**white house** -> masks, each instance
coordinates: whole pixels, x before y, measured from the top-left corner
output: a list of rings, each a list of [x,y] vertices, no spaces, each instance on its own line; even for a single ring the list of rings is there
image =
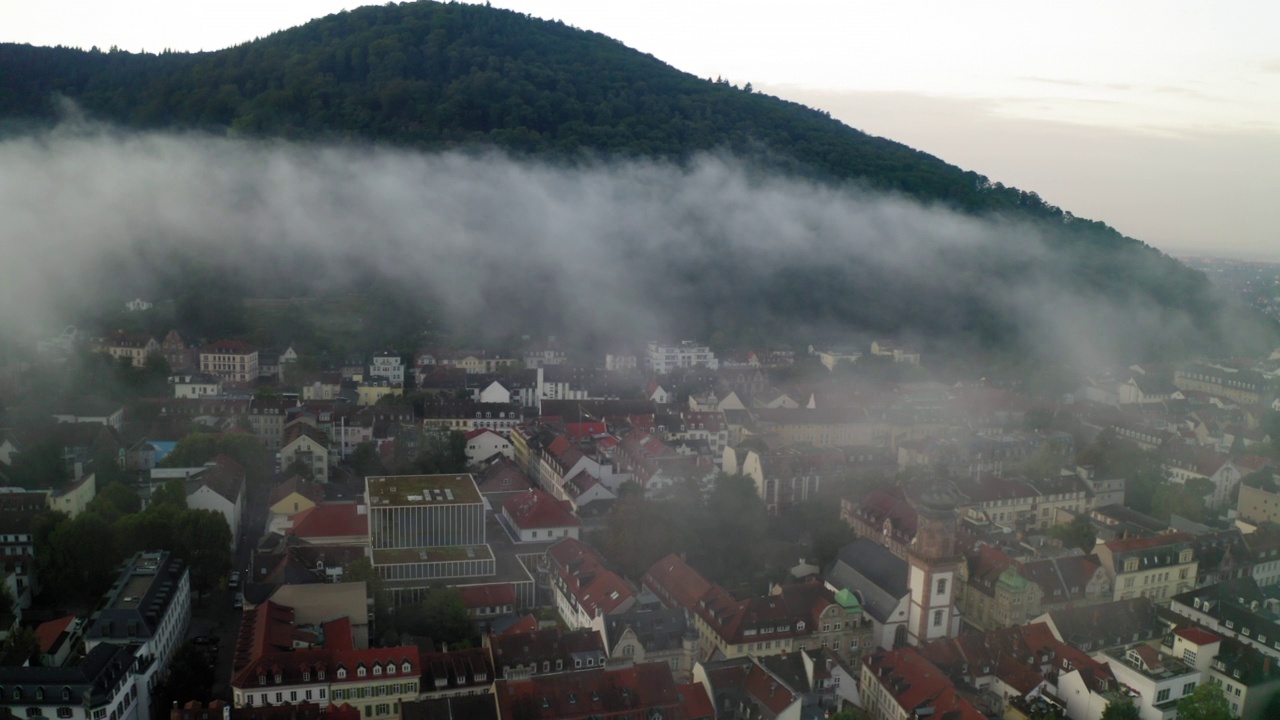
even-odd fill
[[[222,515],[228,524],[231,534],[231,546],[234,551],[237,546],[241,518],[244,512],[245,492],[245,476],[243,471],[236,467],[222,466],[215,461],[208,464],[208,469],[186,480],[187,506],[192,509],[212,510]]]
[[[396,353],[389,351],[375,353],[369,369],[370,376],[385,378],[394,385],[404,386],[404,367],[401,357]]]
[[[1177,714],[1176,704],[1179,699],[1192,693],[1201,680],[1203,672],[1181,660],[1162,654],[1152,646],[1140,644],[1125,648],[1117,648],[1095,655],[1096,659],[1106,662],[1118,682],[1139,694],[1134,700],[1142,720],[1173,720]]]
[[[552,496],[541,490],[532,488],[524,492],[515,494],[504,500],[499,521],[516,542],[542,542],[564,538],[578,539],[582,522]]]
[[[513,458],[513,449],[510,441],[491,429],[483,428],[466,433],[466,452],[468,464],[474,464],[500,453],[507,458]]]
[[[135,312],[148,310],[153,307],[153,303],[144,300],[140,298],[135,299],[124,303],[127,310],[131,312]]]
[[[214,375],[203,373],[194,373],[169,376],[168,380],[173,389],[173,397],[178,398],[194,399],[221,394],[223,386],[221,378]]]
[[[506,405],[511,403],[511,392],[499,382],[495,380],[479,392],[475,399],[480,403],[498,403]]]
[[[685,340],[673,345],[652,341],[646,345],[645,364],[646,369],[662,374],[666,374],[680,368],[690,368],[700,366],[714,370],[719,368],[719,363],[709,346],[700,345],[691,340]]]

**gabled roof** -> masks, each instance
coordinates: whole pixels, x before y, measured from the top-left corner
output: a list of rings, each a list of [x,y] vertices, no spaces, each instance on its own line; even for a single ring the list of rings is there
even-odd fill
[[[566,538],[552,546],[547,552],[561,581],[561,587],[575,598],[579,606],[592,616],[609,614],[631,602],[634,594],[631,588],[624,580],[605,565],[602,557],[590,546],[576,539]]]
[[[528,680],[512,681],[501,680],[496,683],[494,691],[501,717],[525,720],[577,720],[590,717],[648,717],[682,718],[680,699],[668,665],[664,661],[614,669],[599,669],[535,676]],[[649,714],[656,709],[657,715]]]
[[[363,536],[368,536],[368,514],[360,511],[364,506],[353,503],[330,503],[317,505],[290,516],[292,527],[287,530],[286,534],[306,538],[317,538]]]
[[[42,623],[37,627],[35,632],[41,652],[46,654],[51,652],[60,635],[65,632],[76,619],[76,615],[68,615],[60,618]]]
[[[530,488],[524,492],[518,493],[506,499],[503,504],[503,511],[515,526],[521,530],[555,528],[579,527],[582,522],[552,496],[538,488]]]
[[[865,611],[881,623],[886,622],[908,591],[908,563],[892,554],[888,549],[866,538],[860,538],[839,550],[836,561],[827,570],[825,576],[828,583],[837,588],[846,588],[860,594]]]
[[[325,489],[323,484],[306,480],[297,475],[293,475],[278,486],[272,489],[269,498],[268,506],[273,506],[295,492],[300,494],[316,504],[322,503],[325,498]]]

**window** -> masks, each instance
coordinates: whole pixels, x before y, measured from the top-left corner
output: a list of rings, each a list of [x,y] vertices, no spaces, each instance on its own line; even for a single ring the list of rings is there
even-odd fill
[[[71,718],[73,715],[73,710],[69,707],[59,707],[57,711],[57,717],[62,718]]]
[[[1183,659],[1186,663],[1190,665],[1194,665],[1196,661],[1196,652],[1190,649],[1184,649]]]
[[[290,694],[290,702],[292,703],[296,703],[297,701],[297,691],[291,691]]]
[[[947,578],[941,578],[937,580],[935,594],[940,595],[945,595],[947,588]]]
[[[279,703],[283,702],[283,696],[282,692],[276,692],[275,695],[275,703],[279,704]]]
[[[934,627],[938,627],[942,626],[943,622],[944,612],[941,610],[934,611],[933,624]]]
[[[1166,688],[1161,690],[1157,693],[1156,700],[1156,704],[1162,703],[1168,701],[1171,693],[1170,689]]]
[[[337,675],[338,679],[345,679],[347,674],[345,668],[338,668]]]

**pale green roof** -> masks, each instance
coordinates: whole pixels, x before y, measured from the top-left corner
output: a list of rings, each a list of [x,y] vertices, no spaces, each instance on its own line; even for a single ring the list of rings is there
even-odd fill
[[[846,610],[851,611],[861,611],[861,604],[854,593],[847,588],[843,588],[835,594],[835,601]]]

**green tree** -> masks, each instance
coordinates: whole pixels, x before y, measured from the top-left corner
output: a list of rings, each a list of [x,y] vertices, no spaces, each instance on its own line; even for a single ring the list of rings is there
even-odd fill
[[[163,679],[153,691],[154,708],[168,708],[194,700],[208,702],[212,697],[214,675],[211,671],[203,649],[188,642],[178,647],[171,660]]]
[[[1108,696],[1108,703],[1101,716],[1101,720],[1141,720],[1140,712],[1129,696],[1121,693],[1113,693]]]
[[[1085,515],[1081,514],[1074,517],[1069,523],[1056,525],[1048,529],[1047,534],[1063,543],[1064,547],[1071,548],[1078,548],[1086,553],[1091,553],[1096,543],[1097,534],[1093,525]]]
[[[83,513],[60,525],[53,531],[49,543],[49,556],[43,565],[47,570],[47,587],[53,588],[64,598],[91,606],[110,586],[116,577],[121,559],[111,526],[96,513]]]
[[[190,570],[192,588],[202,594],[217,587],[221,581],[230,573],[233,563],[231,548],[232,537],[230,528],[223,515],[213,510],[192,509],[178,513],[176,517],[174,551],[175,555],[186,562]]]
[[[33,629],[25,625],[21,625],[11,631],[4,641],[3,654],[6,660],[17,665],[27,662],[34,666],[38,666],[41,652],[38,637]]]
[[[37,488],[60,487],[69,477],[66,465],[62,457],[62,449],[55,440],[51,439],[38,442],[17,453],[13,457],[8,474],[10,482],[14,485],[25,488]]]
[[[167,506],[179,509],[184,509],[188,507],[185,483],[182,479],[176,478],[167,481],[163,484],[153,489],[148,507],[156,506],[160,507]]]
[[[393,602],[390,592],[386,589],[384,581],[380,574],[376,571],[368,558],[363,557],[343,567],[342,582],[365,582],[367,598],[373,602],[376,623],[379,628],[392,628],[392,612]]]
[[[1213,683],[1206,682],[1197,686],[1191,694],[1184,697],[1177,702],[1177,720],[1232,720],[1233,716],[1230,710],[1228,701],[1221,687]]]
[[[99,514],[108,524],[113,524],[123,517],[140,511],[141,502],[137,492],[132,486],[117,482],[111,484],[100,490],[87,507],[87,511]]]
[[[451,647],[464,646],[473,643],[477,635],[476,627],[462,600],[460,593],[455,588],[440,588],[431,590],[425,596],[421,606],[424,612],[423,620],[429,632],[425,633],[438,642],[447,642]]]

